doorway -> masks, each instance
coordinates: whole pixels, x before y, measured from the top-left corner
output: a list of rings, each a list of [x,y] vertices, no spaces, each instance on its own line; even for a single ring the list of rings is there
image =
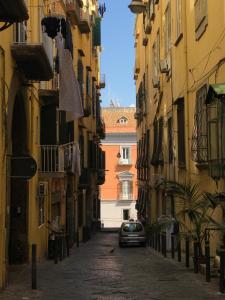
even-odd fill
[[[22,264],[27,262],[28,258],[28,187],[27,180],[19,178],[11,178],[10,183],[10,218],[9,241],[9,246],[8,250],[9,264]],[[27,125],[24,101],[22,94],[18,93],[15,98],[14,109],[13,107],[12,130],[11,134],[12,144],[12,156],[16,157],[23,156],[28,154],[27,145]]]

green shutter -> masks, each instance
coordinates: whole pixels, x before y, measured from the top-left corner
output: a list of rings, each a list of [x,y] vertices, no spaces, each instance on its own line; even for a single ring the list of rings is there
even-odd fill
[[[101,46],[101,17],[96,17],[95,20],[95,24],[93,28],[93,46]]]

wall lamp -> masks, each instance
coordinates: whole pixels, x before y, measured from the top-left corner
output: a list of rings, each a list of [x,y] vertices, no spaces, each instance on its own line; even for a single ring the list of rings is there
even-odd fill
[[[133,13],[137,14],[142,13],[146,10],[146,6],[143,2],[142,0],[132,0],[132,1],[128,6],[132,13]]]

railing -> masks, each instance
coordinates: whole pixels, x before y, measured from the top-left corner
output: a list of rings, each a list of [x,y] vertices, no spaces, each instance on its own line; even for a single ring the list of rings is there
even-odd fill
[[[51,173],[64,172],[64,149],[61,147],[57,145],[41,145],[40,148],[40,156],[41,154],[40,162],[39,171],[45,173]]]
[[[134,200],[134,195],[132,194],[128,194],[120,193],[119,198],[121,200]]]
[[[128,165],[132,164],[131,160],[129,159],[119,159],[118,164],[121,165]]]
[[[100,79],[100,88],[105,88],[105,84],[106,86],[105,81],[105,74],[101,74]]]

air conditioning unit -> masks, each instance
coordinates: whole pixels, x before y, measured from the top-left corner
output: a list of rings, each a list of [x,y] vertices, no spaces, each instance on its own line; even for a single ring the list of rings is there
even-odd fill
[[[163,59],[161,60],[160,61],[160,69],[161,73],[169,73],[170,69],[170,67],[169,60],[167,59]]]
[[[152,82],[154,88],[159,88],[160,86],[160,82],[158,77],[153,77]]]
[[[38,196],[47,196],[48,194],[48,182],[39,182],[38,185]]]

